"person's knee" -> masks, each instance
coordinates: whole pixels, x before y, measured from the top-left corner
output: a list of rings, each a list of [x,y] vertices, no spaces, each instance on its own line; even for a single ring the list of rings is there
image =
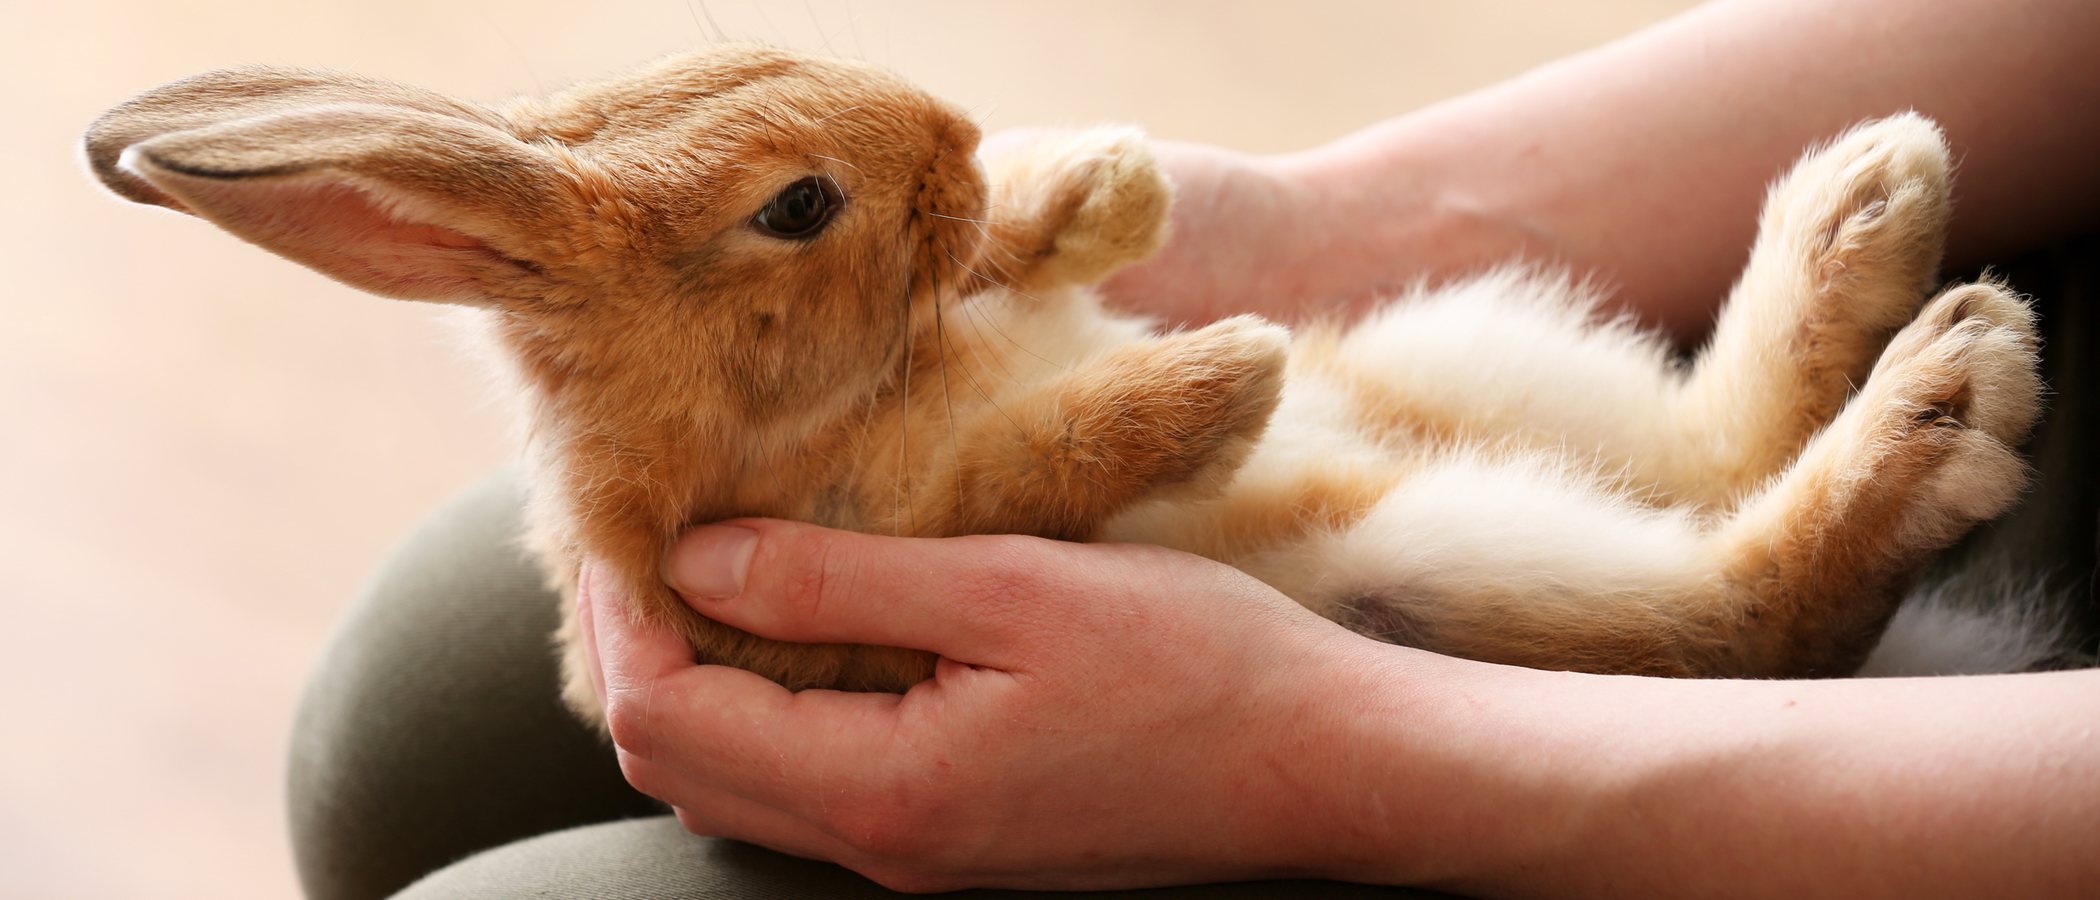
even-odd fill
[[[395,896],[394,900],[454,900],[521,897],[590,898],[594,900],[664,900],[668,898],[706,898],[710,900],[777,900],[781,898],[824,898],[828,900],[871,900],[903,896],[837,865],[787,856],[736,841],[697,837],[685,831],[674,817],[662,816],[581,827],[533,838],[479,853],[425,877]],[[973,900],[1046,900],[1060,896],[1098,900],[1247,900],[1371,900],[1375,898],[1433,900],[1447,895],[1401,888],[1316,881],[1269,881],[1071,894],[999,890],[966,891]]]
[[[602,900],[658,900],[669,897],[744,898],[807,897],[845,898],[891,896],[868,881],[834,866],[785,857],[746,845],[695,836],[685,831],[674,818],[666,816],[574,828],[485,851],[428,876],[397,895],[395,900],[435,900],[526,896],[598,898]]]
[[[621,783],[608,748],[561,709],[549,636],[557,623],[557,601],[518,546],[523,490],[514,474],[489,478],[457,498],[401,542],[342,621],[306,687],[294,728],[287,784],[295,859],[308,894],[316,899],[382,897],[454,859],[529,835],[658,809]]]

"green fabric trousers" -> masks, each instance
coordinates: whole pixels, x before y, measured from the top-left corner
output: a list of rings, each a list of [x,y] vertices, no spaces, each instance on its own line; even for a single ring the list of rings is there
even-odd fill
[[[523,494],[514,475],[498,475],[469,490],[404,541],[342,623],[309,683],[295,724],[289,774],[290,822],[299,877],[313,900],[480,898],[862,898],[898,896],[840,867],[791,858],[740,843],[692,836],[658,803],[625,785],[608,742],[576,721],[558,701],[556,658],[550,641],[559,607],[517,545]],[[1202,898],[1332,898],[1430,896],[1396,889],[1314,882],[1271,882],[1084,895],[1090,897]],[[985,891],[959,894],[968,897],[1041,896],[1021,892]]]

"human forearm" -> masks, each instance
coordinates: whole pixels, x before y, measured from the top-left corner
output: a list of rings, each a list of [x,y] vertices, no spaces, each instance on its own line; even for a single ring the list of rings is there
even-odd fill
[[[1387,853],[1383,868],[1332,873],[1365,880],[1403,880],[1498,896],[1906,896],[2067,896],[2100,879],[2100,867],[2084,846],[2100,819],[2100,760],[2091,751],[2093,725],[2100,720],[2100,672],[1948,679],[1775,682],[1678,681],[1530,672],[1395,652],[1383,696],[1416,697],[1403,721],[1358,720],[1352,790],[1359,823],[1373,807],[1404,811],[1410,830],[1384,836],[1415,841],[1411,853]]]
[[[1358,226],[1336,231],[1336,256],[1371,260],[1357,276],[1367,289],[1404,277],[1450,275],[1519,253],[1603,276],[1629,307],[1688,340],[1704,333],[1716,303],[1745,258],[1763,188],[1803,147],[1866,118],[1914,108],[1942,122],[1961,165],[1949,263],[1962,267],[2063,232],[2100,211],[2100,173],[2085,150],[2100,140],[2100,78],[2089,49],[2100,39],[2100,6],[2078,0],[1861,0],[1836,4],[1805,0],[1723,0],[1624,39],[1498,85],[1386,123],[1284,162],[1315,186],[1316,201]],[[1377,253],[1398,251],[1409,257],[1379,264]]]
[[[1705,685],[1640,682],[1584,686],[1581,692],[1616,693],[1640,718],[1624,723],[1597,721],[1592,730],[1653,737],[1652,755],[1630,752],[1619,758],[1627,790],[1616,814],[1593,819],[1588,837],[1569,844],[1565,877],[1551,883],[1535,876],[1517,879],[1529,894],[1579,884],[1591,893],[1695,883],[1720,896],[2070,896],[2090,887],[2100,874],[2086,843],[2100,820],[2100,762],[2090,750],[2100,672],[1985,678]]]

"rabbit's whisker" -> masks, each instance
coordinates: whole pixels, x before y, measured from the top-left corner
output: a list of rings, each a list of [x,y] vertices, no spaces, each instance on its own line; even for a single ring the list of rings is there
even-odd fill
[[[545,92],[545,83],[541,78],[538,72],[532,64],[530,54],[525,53],[515,39],[497,21],[489,20],[491,28],[510,49],[519,61],[538,90]]]
[[[1017,348],[1044,363],[1065,371],[1070,371],[1070,368],[1038,355],[994,326],[992,327]],[[951,260],[960,268],[991,284],[999,284],[996,280],[976,271],[944,249]],[[1040,304],[1044,302],[1039,298],[1016,289],[1008,288],[1008,292]]]
[[[984,333],[984,314],[975,308],[979,305],[966,298],[960,298],[957,306],[976,335],[975,346],[992,359],[1009,383],[1018,383],[1019,380],[1010,364],[1010,354],[993,346],[990,340]],[[1019,426],[997,403],[971,371],[964,358],[959,357],[957,364],[966,379],[981,397],[1019,430]],[[957,260],[952,251],[943,245],[940,250],[961,269],[969,270]],[[1006,337],[1007,341],[1025,352],[1026,348],[1021,346],[1010,337]]]
[[[971,222],[985,239],[984,246],[995,250],[1003,255],[1006,262],[1021,266],[1024,262],[1020,255],[1012,249],[1004,246],[999,241],[995,240],[989,230],[988,225],[993,224],[986,220],[979,220],[957,217],[957,220]]]
[[[843,186],[839,183],[835,175],[829,172],[822,173],[826,180],[830,182],[833,188],[842,198],[845,194]]]
[[[804,8],[813,28],[823,44],[827,53],[833,56],[841,56],[833,46],[809,0],[804,0]]]
[[[689,16],[697,9],[699,15],[705,18],[708,25],[713,27],[711,37],[706,28],[702,29],[703,37],[715,42],[727,42],[728,34],[715,19],[707,8],[704,0],[688,0],[687,5]],[[696,18],[695,23],[699,27],[699,22]]]
[[[770,18],[765,11],[766,3],[752,3],[751,6],[754,12],[759,16],[765,27],[771,34],[774,41],[785,43],[786,36]]]
[[[781,470],[784,466],[785,460],[776,460],[767,449],[764,427],[751,431],[758,448],[760,458],[765,461],[765,466],[770,472],[779,500],[784,501],[793,496],[790,491],[781,474]]]
[[[1001,373],[1009,383],[1015,383],[1019,381],[1011,365],[1012,355],[1007,349],[993,346],[990,338],[985,333],[985,314],[978,308],[980,304],[966,300],[958,306],[975,334],[977,343],[999,368]]]
[[[974,106],[966,113],[974,119],[976,124],[982,128],[991,115],[995,113],[1004,100],[995,100],[990,103],[989,108],[979,114]]]
[[[969,367],[959,358],[957,364],[965,379],[976,392],[987,404],[1013,427],[1018,435],[1025,441],[1027,433],[983,386],[971,372]],[[1002,361],[1002,367],[1009,381],[1018,381],[1011,369],[1006,367]],[[970,313],[972,304],[966,303],[959,305],[967,317]],[[977,328],[980,344],[984,343],[982,328]],[[943,334],[944,346],[946,339]],[[944,247],[942,252],[947,252]],[[959,456],[957,462],[959,467]]]
[[[861,171],[859,167],[845,160],[834,157],[821,154],[808,154],[811,158],[831,161],[855,170],[857,172]],[[841,113],[833,113],[834,116]],[[849,110],[840,111],[842,112],[851,111]],[[828,115],[826,119],[831,118]],[[860,107],[853,107],[856,109]]]
[[[955,497],[956,523],[960,524],[964,515],[964,478],[960,463],[960,455],[948,374],[947,341],[942,310],[939,271],[936,267],[929,267],[929,276],[932,283],[932,299],[936,326],[937,354],[941,369],[941,384],[947,420],[952,465],[956,479],[956,493]]]
[[[862,61],[867,61],[865,50],[858,46],[859,40],[857,33],[853,29],[853,23],[849,20],[847,25],[839,29],[834,30],[827,35],[825,39],[827,46],[831,39],[843,34],[852,34],[856,44],[855,53],[851,58]],[[850,17],[850,6],[848,10]],[[838,54],[843,56],[846,54]]]
[[[995,240],[988,227],[989,221],[935,213],[923,209],[917,211],[930,216],[972,223],[984,238],[983,247],[996,250],[1004,255],[1007,262],[1019,265],[1024,262],[1016,252],[1001,245],[999,241]],[[966,271],[990,285],[998,285],[1001,283],[965,265],[947,247],[943,247],[949,258]]]
[[[862,42],[857,26],[857,19],[852,5],[849,1],[845,7],[847,18],[847,24],[849,32],[853,38],[855,48],[859,58],[865,61],[867,58],[866,49]]]
[[[904,365],[900,393],[901,411],[899,423],[900,433],[896,483],[897,488],[893,495],[896,506],[893,516],[892,529],[902,535],[907,512],[911,507],[909,500],[909,473],[910,376],[913,365],[913,344],[911,322],[911,302],[913,283],[912,265],[913,257],[907,245],[905,256],[905,275],[900,322],[900,335]],[[908,246],[910,238],[908,230],[905,238]],[[915,509],[909,513],[915,521]],[[910,531],[917,533],[914,526]]]
[[[1025,439],[1027,432],[984,388],[975,377],[971,376],[967,367],[963,367],[963,372],[967,381],[971,386],[987,404],[1013,427],[1018,435]],[[1018,379],[1008,370],[1006,374],[1009,382],[1018,383]],[[978,333],[982,340],[982,329],[977,329]]]

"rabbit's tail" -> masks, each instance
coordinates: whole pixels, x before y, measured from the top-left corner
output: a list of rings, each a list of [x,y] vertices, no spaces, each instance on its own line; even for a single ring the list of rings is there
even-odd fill
[[[2097,664],[2078,612],[2086,591],[2061,585],[2046,576],[1971,570],[1933,581],[1918,588],[1902,605],[1858,675],[1870,677],[1981,674],[2089,667]]]

